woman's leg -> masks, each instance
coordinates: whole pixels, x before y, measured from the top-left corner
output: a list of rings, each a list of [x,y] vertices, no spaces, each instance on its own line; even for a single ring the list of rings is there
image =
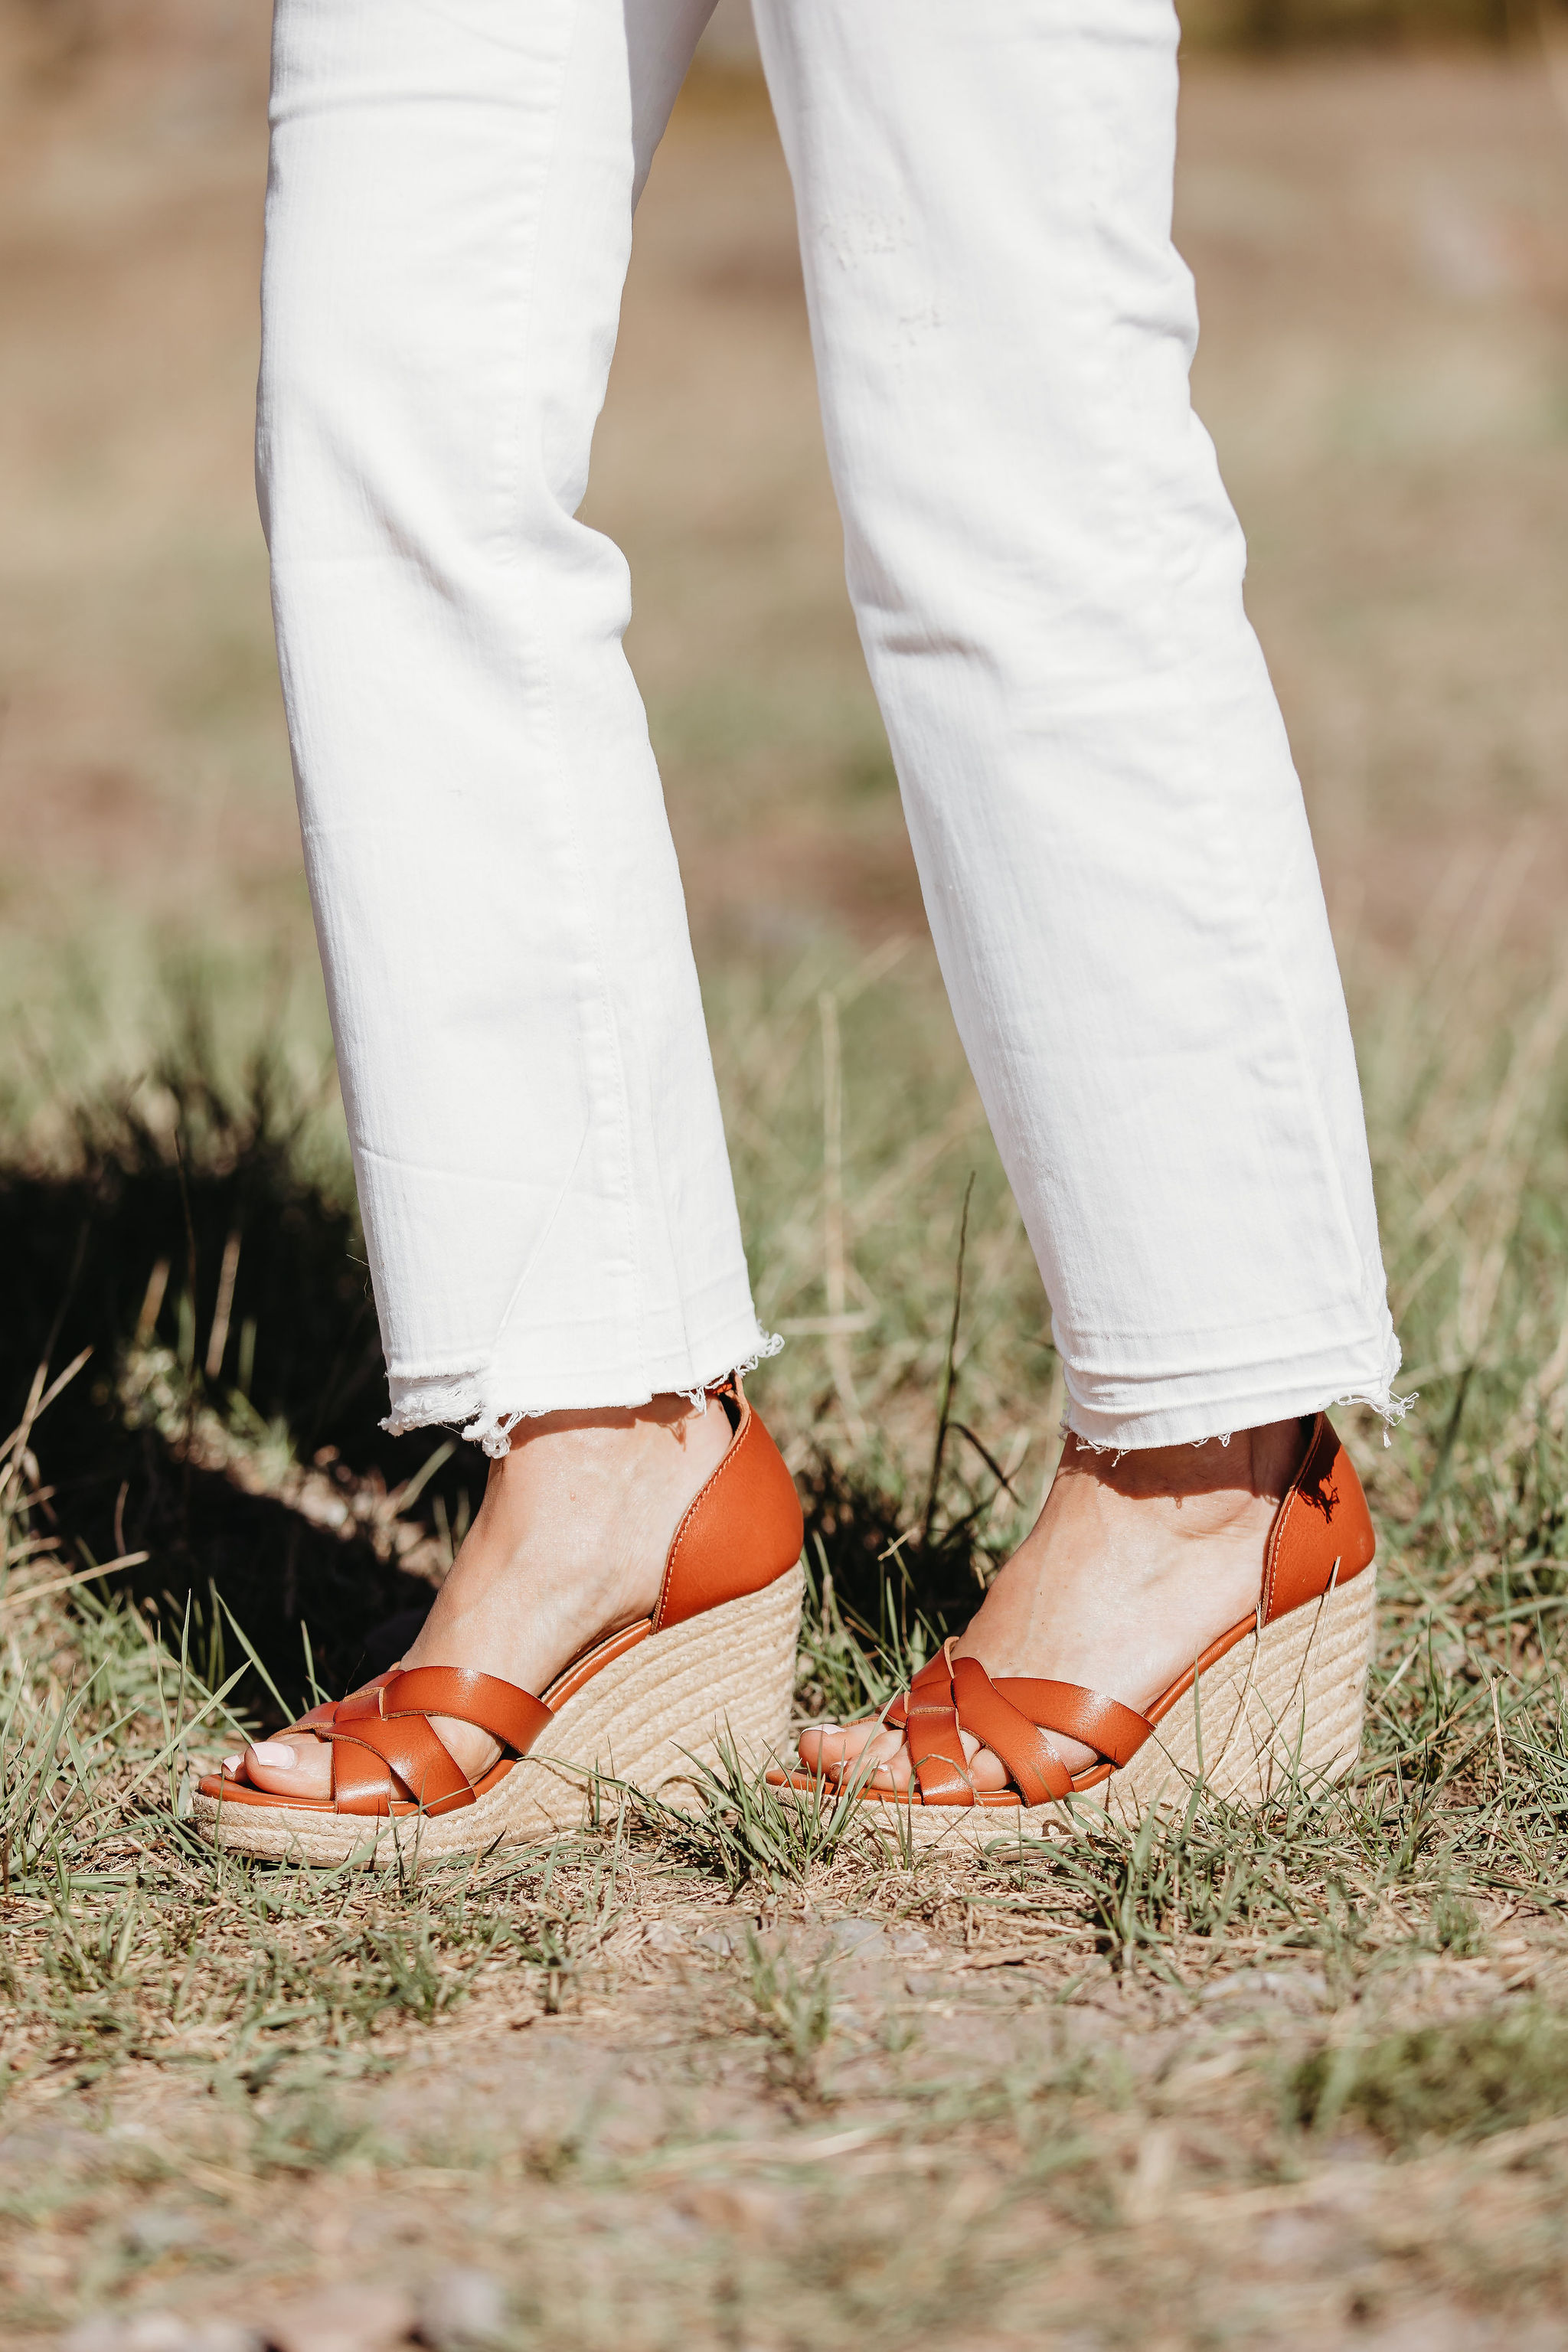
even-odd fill
[[[659,1393],[699,1391],[760,1347],[675,859],[641,705],[622,650],[630,587],[619,551],[576,518],[614,344],[636,194],[712,0],[279,0],[258,444],[280,652],[308,861],[397,1427],[462,1419],[497,1452],[520,1414],[637,1405]]]
[[[1196,327],[1191,278],[1170,242],[1178,33],[1171,0],[1014,0],[979,10],[928,0],[758,0],[765,60],[795,180],[829,451],[845,519],[850,587],[898,767],[932,929],[958,1023],[1048,1290],[1077,1443],[1041,1528],[988,1598],[972,1638],[988,1664],[1119,1687],[1116,1664],[1140,1656],[1155,1690],[1256,1595],[1261,1533],[1294,1464],[1296,1415],[1353,1396],[1386,1412],[1398,1357],[1387,1311],[1355,1066],[1310,841],[1277,706],[1242,604],[1243,542],[1187,391]],[[1239,1611],[1223,1589],[1226,1528],[1246,1556]],[[1178,1522],[1176,1501],[1197,1487],[1208,1499]]]
[[[764,1349],[752,1307],[675,858],[640,702],[621,649],[630,591],[619,551],[576,519],[614,343],[636,195],[713,0],[278,0],[258,461],[307,856],[397,1429],[460,1419],[495,1458],[485,1504],[415,1657],[479,1667],[536,1689],[593,1634],[648,1609],[673,1526],[728,1441],[726,1420],[680,1402]],[[326,1779],[325,1753],[309,1740],[258,1763],[252,1777],[283,1790]],[[472,1768],[477,1736],[454,1726],[448,1744]]]

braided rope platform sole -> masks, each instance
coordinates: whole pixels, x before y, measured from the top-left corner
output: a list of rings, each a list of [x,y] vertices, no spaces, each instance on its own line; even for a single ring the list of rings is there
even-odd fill
[[[1125,1768],[1068,1801],[1033,1808],[921,1806],[891,1800],[866,1800],[868,1814],[883,1819],[895,1834],[922,1847],[948,1842],[980,1850],[1000,1839],[1070,1833],[1074,1812],[1095,1807],[1131,1825],[1158,1806],[1182,1807],[1199,1780],[1217,1798],[1258,1804],[1293,1780],[1309,1789],[1344,1776],[1358,1759],[1375,1619],[1375,1570],[1369,1567],[1348,1584],[1244,1640],[1208,1670],[1157,1725],[1153,1736]]]
[[[422,1860],[483,1851],[494,1844],[533,1842],[584,1826],[595,1802],[595,1775],[620,1781],[676,1806],[692,1800],[692,1761],[716,1765],[721,1743],[754,1769],[785,1748],[805,1581],[799,1565],[759,1592],[727,1603],[644,1641],[605,1667],[560,1709],[539,1746],[474,1803],[440,1815],[378,1819],[278,1805],[229,1804],[197,1794],[194,1810],[197,1826],[215,1844],[267,1858],[336,1865],[351,1861],[386,1868],[416,1853]],[[598,1817],[613,1812],[617,1790],[599,1789]]]

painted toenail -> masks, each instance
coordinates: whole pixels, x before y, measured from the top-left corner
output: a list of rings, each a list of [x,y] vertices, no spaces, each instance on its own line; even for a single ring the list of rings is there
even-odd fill
[[[289,1745],[280,1741],[266,1740],[255,1745],[249,1752],[253,1760],[268,1769],[288,1770],[294,1768],[298,1760],[297,1752]]]
[[[243,1754],[225,1756],[221,1760],[220,1769],[223,1772],[237,1773],[245,1762]]]

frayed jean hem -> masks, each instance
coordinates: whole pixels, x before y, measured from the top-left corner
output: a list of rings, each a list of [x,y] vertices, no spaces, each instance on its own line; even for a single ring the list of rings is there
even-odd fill
[[[510,1450],[513,1433],[522,1422],[559,1412],[629,1410],[648,1403],[656,1394],[681,1394],[699,1411],[705,1409],[708,1395],[734,1376],[744,1376],[784,1347],[783,1336],[759,1330],[750,1351],[719,1364],[713,1371],[690,1382],[660,1379],[657,1387],[645,1380],[570,1384],[548,1402],[521,1406],[505,1404],[494,1391],[499,1384],[490,1374],[465,1372],[420,1380],[392,1378],[392,1412],[379,1425],[395,1436],[431,1424],[456,1429],[464,1440],[477,1444],[492,1459],[503,1458]]]
[[[1393,1387],[1402,1354],[1391,1335],[1383,1378],[1368,1380],[1348,1366],[1340,1379],[1280,1380],[1248,1394],[1205,1402],[1188,1400],[1178,1405],[1127,1414],[1111,1414],[1072,1398],[1063,1420],[1062,1428],[1092,1451],[1122,1453],[1178,1444],[1226,1444],[1236,1432],[1317,1412],[1358,1406],[1374,1412],[1384,1423],[1384,1440],[1417,1402],[1416,1393],[1400,1396]]]

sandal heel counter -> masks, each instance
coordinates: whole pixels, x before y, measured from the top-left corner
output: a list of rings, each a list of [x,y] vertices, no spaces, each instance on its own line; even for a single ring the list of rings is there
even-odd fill
[[[730,1601],[763,1590],[796,1565],[804,1544],[804,1520],[793,1478],[759,1415],[747,1404],[742,1423],[727,1455],[690,1507],[670,1547],[654,1630],[658,1633]]]
[[[1342,1588],[1371,1565],[1375,1553],[1375,1536],[1362,1482],[1327,1415],[1320,1415],[1302,1466],[1279,1513],[1270,1538],[1263,1590],[1262,1622],[1271,1624],[1296,1609],[1320,1599],[1331,1584]]]

